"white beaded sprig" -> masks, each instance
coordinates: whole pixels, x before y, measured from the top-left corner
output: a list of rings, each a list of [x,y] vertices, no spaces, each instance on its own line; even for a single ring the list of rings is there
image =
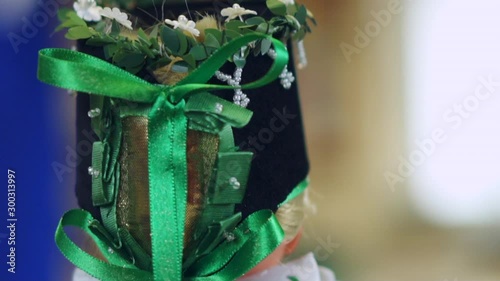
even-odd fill
[[[292,84],[295,80],[295,78],[292,72],[287,69],[287,67],[286,65],[279,77],[281,80],[281,85],[285,88],[283,89],[287,89],[287,90],[291,88]]]
[[[234,93],[233,100],[235,104],[245,108],[247,107],[250,101],[246,94],[242,93],[244,92],[239,87],[240,86],[243,69],[239,67],[237,67],[233,75],[233,76],[226,74],[225,74],[220,71],[216,71],[215,75],[217,79],[223,82],[226,82],[228,85],[237,87],[234,91]]]
[[[99,108],[94,108],[96,109],[92,109],[87,113],[89,118],[94,118],[99,116],[101,112]]]
[[[100,174],[100,171],[96,169],[91,166],[89,167],[88,168],[88,174],[94,177],[94,178],[98,178]]]
[[[294,74],[290,71],[288,69],[286,65],[279,77],[281,80],[280,82],[284,89],[288,89],[287,90],[291,88],[292,84],[295,80],[295,78]],[[277,55],[275,50],[274,49],[270,49],[268,52],[268,56],[274,60],[276,59]]]

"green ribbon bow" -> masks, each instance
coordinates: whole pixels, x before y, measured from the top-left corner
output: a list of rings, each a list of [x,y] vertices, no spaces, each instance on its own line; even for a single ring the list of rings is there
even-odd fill
[[[265,210],[252,214],[236,228],[233,241],[225,241],[195,264],[192,271],[194,275],[184,276],[182,271],[184,228],[187,194],[187,171],[186,144],[189,112],[193,112],[186,104],[194,94],[214,90],[235,89],[231,86],[205,84],[223,64],[243,47],[256,40],[268,39],[273,43],[277,56],[270,70],[259,80],[241,86],[241,89],[259,88],[275,80],[280,74],[288,61],[288,53],[285,46],[278,40],[262,34],[249,34],[233,40],[223,46],[198,68],[177,84],[172,86],[151,84],[109,63],[89,55],[65,49],[45,49],[40,51],[38,77],[43,82],[66,89],[135,102],[152,104],[152,108],[148,116],[150,121],[148,130],[149,146],[150,215],[152,239],[152,258],[153,272],[139,269],[134,262],[127,259],[122,245],[115,245],[113,240],[100,223],[84,210],[71,210],[63,216],[56,232],[56,243],[67,259],[97,279],[113,281],[124,280],[149,280],[153,281],[180,280],[203,281],[207,280],[221,281],[237,279],[274,251],[284,238],[283,230],[271,211]],[[101,261],[86,253],[73,243],[62,228],[69,225],[76,226],[82,229],[92,237],[109,263]],[[215,127],[220,127],[216,121],[211,121]],[[236,117],[242,123],[248,122]],[[225,123],[230,121],[220,117]],[[237,109],[234,114],[238,115]]]

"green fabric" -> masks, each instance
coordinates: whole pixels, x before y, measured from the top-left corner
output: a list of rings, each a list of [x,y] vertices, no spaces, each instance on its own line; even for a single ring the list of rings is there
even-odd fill
[[[114,192],[114,203],[101,207],[105,228],[96,223],[89,214],[81,210],[71,211],[64,216],[56,232],[56,243],[67,258],[92,276],[105,281],[132,280],[184,280],[182,271],[184,228],[187,194],[187,175],[186,150],[188,117],[185,113],[186,101],[193,95],[211,90],[234,89],[230,86],[205,84],[224,63],[243,47],[254,41],[262,39],[272,40],[277,56],[270,70],[260,80],[240,86],[242,89],[259,88],[275,80],[288,62],[288,53],[284,45],[278,40],[262,34],[249,34],[229,42],[217,51],[204,63],[184,79],[174,86],[154,85],[100,59],[81,53],[64,49],[46,49],[40,51],[38,77],[43,82],[63,88],[127,101],[153,104],[149,117],[149,155],[150,207],[152,234],[152,256],[153,274],[136,267],[148,265],[146,260],[136,261],[142,254],[133,251],[134,242],[116,226],[116,192]],[[255,213],[240,224],[234,233],[236,239],[222,243],[210,253],[194,263],[188,280],[233,280],[241,276],[271,253],[283,239],[283,232],[272,212],[268,210]],[[106,251],[105,245],[113,246],[112,251],[126,258],[117,258],[107,253],[109,264],[97,260],[83,251],[68,238],[63,229],[67,225],[77,226],[90,234],[102,251]],[[109,142],[109,152],[104,146],[103,165],[104,183],[116,185],[119,179],[119,170],[116,163],[122,131],[115,128],[109,141],[105,136],[104,143]],[[217,111],[215,115],[228,123],[248,122],[247,114],[243,108],[228,106],[232,116],[227,116]],[[201,106],[202,111],[208,116],[214,117],[213,108]],[[91,222],[100,235],[88,230]]]
[[[249,152],[221,152],[218,154],[217,167],[217,174],[215,182],[209,189],[208,202],[210,204],[237,204],[242,202],[246,191],[246,187],[251,166],[251,161],[254,153]],[[231,177],[237,180],[240,185],[237,187],[231,185]]]
[[[103,185],[102,173],[103,171],[103,162],[104,146],[102,142],[94,142],[92,150],[92,169],[96,170],[99,174],[95,176],[92,176],[92,199],[94,206],[99,206],[111,203],[113,198],[113,193],[112,195],[113,190],[104,190]]]
[[[223,130],[224,126],[229,125],[237,128],[241,128],[249,122],[253,113],[249,110],[243,108],[233,103],[207,93],[200,93],[189,98],[185,108],[185,113],[190,119],[189,125],[190,129],[216,134]]]

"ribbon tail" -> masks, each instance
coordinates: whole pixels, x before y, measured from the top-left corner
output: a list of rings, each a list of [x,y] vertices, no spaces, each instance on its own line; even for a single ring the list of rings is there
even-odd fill
[[[174,280],[182,280],[182,268],[185,214],[187,201],[187,159],[186,154],[187,132],[187,118],[184,114],[184,100],[174,106],[168,102],[164,96],[160,96],[151,110],[149,126],[149,153],[150,206],[151,222],[153,269],[155,281]]]
[[[151,84],[128,72],[101,59],[86,54],[65,49],[51,48],[39,51],[39,56],[37,76],[39,80],[48,84],[58,87],[71,90],[137,102],[153,102],[164,87]]]
[[[101,240],[90,230],[90,226],[95,219],[89,213],[80,209],[76,209],[67,212],[61,219],[56,231],[55,238],[56,244],[65,257],[76,266],[96,278],[103,281],[112,281],[135,280],[153,281],[152,273],[138,269],[129,262],[124,259],[115,251],[110,252],[106,251],[102,251],[110,263],[98,259],[81,249],[78,245],[74,243],[64,230],[64,226],[73,226],[82,230],[91,236],[93,240],[101,249],[105,249],[109,247],[105,242]]]

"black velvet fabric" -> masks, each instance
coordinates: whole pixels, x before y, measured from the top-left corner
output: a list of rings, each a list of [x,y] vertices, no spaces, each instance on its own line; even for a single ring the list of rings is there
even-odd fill
[[[243,150],[255,152],[250,173],[246,195],[242,204],[237,206],[237,211],[241,211],[244,217],[258,210],[265,209],[276,210],[278,205],[285,200],[288,195],[309,173],[309,166],[304,135],[297,81],[292,84],[292,88],[287,90],[282,87],[279,79],[273,83],[259,89],[244,91],[251,100],[248,109],[252,110],[254,114],[249,124],[242,129],[234,129],[235,143]],[[89,211],[96,217],[100,217],[98,210],[91,205],[91,179],[86,170],[90,164],[90,157],[86,157],[78,167],[76,193],[80,206]],[[242,84],[254,81],[261,77],[267,72],[273,61],[268,55],[255,57],[251,54],[243,71]],[[89,138],[81,132],[90,129],[90,120],[87,115],[89,108],[89,100],[88,95],[80,94],[77,99],[77,141]],[[206,11],[213,13],[229,5],[229,1],[219,1],[215,3],[190,5],[191,11]],[[175,18],[186,11],[185,5],[165,7],[169,18]],[[262,15],[262,11],[266,11],[265,3],[258,1],[245,4],[244,8],[256,10]],[[232,101],[233,91],[221,91],[214,94]],[[80,50],[98,56],[103,54],[83,45],[79,45]],[[220,70],[227,74],[232,74],[234,70],[234,64],[228,63]],[[295,73],[292,52],[288,69]],[[221,83],[214,77],[209,83]],[[137,11],[137,15],[144,15],[145,11]],[[155,10],[151,8],[147,12],[154,14]]]
[[[283,202],[291,191],[303,180],[307,177],[309,170],[298,91],[297,82],[293,83],[291,89],[287,90],[282,87],[279,80],[259,89],[244,91],[250,99],[250,103],[247,108],[253,111],[253,116],[249,124],[243,128],[233,130],[236,144],[243,150],[250,151],[254,153],[245,199],[241,205],[237,206],[237,210],[242,212],[244,217],[258,210],[265,209],[276,210],[278,205]],[[243,71],[242,84],[254,81],[263,76],[271,66],[273,60],[266,55],[250,58]],[[227,100],[232,100],[233,93],[229,91],[216,93]],[[227,65],[221,70],[226,73],[232,73],[233,66]],[[288,65],[289,70],[295,72],[293,60]]]

